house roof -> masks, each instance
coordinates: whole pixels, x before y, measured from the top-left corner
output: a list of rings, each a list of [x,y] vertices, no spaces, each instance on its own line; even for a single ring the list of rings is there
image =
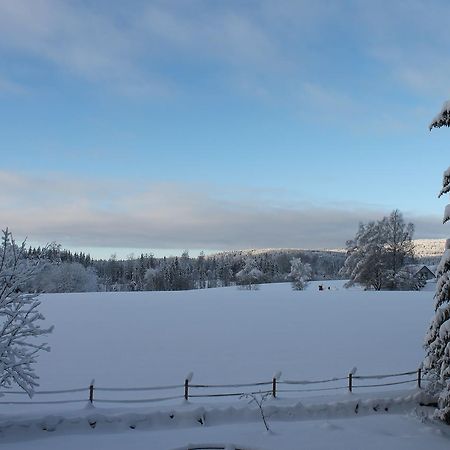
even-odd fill
[[[421,272],[426,272],[434,276],[435,276],[435,273],[432,272],[430,268],[425,265],[419,266],[419,269],[414,272],[414,276],[415,276]]]

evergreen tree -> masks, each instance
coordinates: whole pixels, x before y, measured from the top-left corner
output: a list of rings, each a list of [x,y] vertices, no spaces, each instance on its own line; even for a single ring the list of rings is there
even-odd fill
[[[425,339],[425,348],[427,353],[424,363],[424,368],[433,380],[432,389],[438,393],[438,404],[437,417],[449,424],[450,424],[450,240],[446,240],[446,247],[437,271],[438,278],[435,296],[435,315]],[[450,102],[446,102],[443,106],[441,112],[435,117],[430,125],[430,130],[434,127],[450,126]],[[450,192],[450,167],[444,173],[442,187],[438,197]],[[446,205],[443,223],[450,221],[450,205]]]

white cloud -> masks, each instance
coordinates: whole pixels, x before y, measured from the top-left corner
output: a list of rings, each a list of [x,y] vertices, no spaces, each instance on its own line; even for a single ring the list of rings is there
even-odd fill
[[[223,249],[277,247],[300,247],[307,248],[342,247],[347,239],[354,235],[359,222],[378,218],[389,212],[368,207],[352,206],[332,208],[295,203],[287,204],[267,203],[267,196],[238,196],[218,191],[216,187],[171,183],[152,184],[138,190],[131,185],[117,184],[111,180],[92,182],[60,176],[36,177],[7,172],[0,172],[0,200],[3,206],[1,227],[8,227],[18,236],[28,236],[34,241],[46,242],[57,241],[66,246],[128,248],[158,248]],[[418,218],[418,237],[443,237],[439,218]]]
[[[264,0],[250,4],[237,1],[223,2],[211,2],[207,0],[178,2],[164,1],[135,2],[132,8],[120,2],[91,3],[54,0],[0,0],[0,51],[47,62],[58,69],[91,82],[105,84],[126,95],[169,95],[183,84],[183,72],[193,71],[207,77],[222,88],[234,88],[259,97],[271,88],[276,90],[275,95],[286,95],[286,84],[298,79],[299,68],[308,67],[308,59],[318,57],[306,50],[308,37],[320,35],[322,27],[337,11],[329,5],[318,7],[307,2],[283,1],[274,8],[272,2]],[[255,89],[249,83],[259,83]]]
[[[5,0],[0,0],[0,49],[7,51],[13,50],[19,55],[38,57],[72,74],[93,82],[107,82],[124,91],[132,91],[137,94],[148,93],[165,93],[170,90],[160,76],[143,73],[136,63],[137,57],[141,55],[144,43],[134,35],[134,29],[128,25],[121,26],[108,11],[99,12],[76,3],[53,0],[16,0],[12,2]]]
[[[233,7],[219,9],[199,6],[194,2],[181,3],[162,2],[136,3],[133,8],[125,8],[120,3],[112,2],[106,7],[96,8],[90,4],[53,0],[0,0],[0,50],[39,58],[67,72],[93,82],[106,82],[117,90],[128,95],[159,94],[167,95],[175,89],[175,76],[165,67],[168,63],[177,65],[187,61],[202,65],[205,61],[216,61],[232,68],[255,70],[255,66],[267,70],[278,65],[279,50],[271,37],[251,14],[246,13],[239,8],[235,14]]]
[[[396,106],[389,98],[390,114],[385,111],[386,101],[366,106],[376,95],[369,90],[376,85],[382,95],[390,95],[393,87],[444,97],[449,93],[450,64],[445,59],[450,43],[450,32],[446,22],[450,8],[445,2],[437,2],[435,9],[422,0],[413,0],[407,3],[382,1],[369,3],[357,0],[341,3],[330,1],[285,0],[274,2],[270,0],[213,2],[207,0],[163,1],[135,1],[132,8],[127,2],[75,2],[60,0],[0,0],[0,52],[49,64],[52,68],[131,97],[168,96],[181,94],[199,95],[191,89],[203,89],[207,86],[272,102],[273,106],[302,112],[302,119],[310,117],[314,121],[321,117],[328,104],[337,108],[341,114],[330,114],[326,119],[339,126],[359,119],[368,125],[369,131],[403,130],[409,120],[403,118],[406,113],[402,101]],[[363,73],[364,80],[359,89],[367,89],[367,95],[362,95],[353,84],[355,65],[364,64],[370,59],[377,63],[373,75]],[[334,59],[333,49],[341,39],[343,45],[355,46],[354,57],[344,52],[345,61]],[[4,81],[0,81],[0,92],[14,92],[22,86],[8,73]],[[334,71],[342,80],[335,81]],[[354,128],[364,129],[359,122]],[[348,74],[348,83],[341,74]]]

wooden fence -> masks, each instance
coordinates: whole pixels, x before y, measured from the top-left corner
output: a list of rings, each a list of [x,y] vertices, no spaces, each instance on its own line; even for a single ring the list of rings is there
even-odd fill
[[[246,395],[267,394],[275,397],[308,392],[317,392],[346,390],[351,393],[358,389],[375,388],[408,384],[414,384],[417,388],[421,389],[424,381],[429,381],[422,377],[422,369],[398,373],[371,375],[357,375],[354,369],[348,376],[317,380],[280,380],[281,373],[276,374],[270,381],[238,384],[200,384],[192,383],[192,374],[188,375],[182,384],[175,385],[144,387],[106,387],[98,386],[92,381],[88,387],[48,391],[35,391],[33,398],[25,401],[18,401],[10,400],[9,396],[28,395],[23,391],[6,390],[0,393],[2,397],[0,404],[33,405],[75,403],[84,403],[88,400],[91,404],[98,403],[151,403],[182,399],[186,401],[190,399],[230,397],[241,397]],[[125,399],[102,398],[103,392],[128,392],[140,393],[158,391],[178,391],[176,395],[161,397]],[[85,393],[85,398],[75,398],[40,401],[35,399],[40,397],[66,394]],[[373,380],[394,380],[381,383],[374,383]]]

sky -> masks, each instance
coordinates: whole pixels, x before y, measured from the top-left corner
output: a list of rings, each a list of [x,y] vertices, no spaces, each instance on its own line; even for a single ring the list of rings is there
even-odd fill
[[[397,208],[416,226],[416,238],[445,238],[449,231],[441,222],[446,201],[438,198],[443,171],[447,168],[450,130],[428,130],[428,125],[450,94],[450,26],[450,2],[442,1],[274,0],[129,0],[0,0],[0,225],[9,228],[17,238],[41,245],[54,241],[69,249],[86,251],[99,258],[147,251],[159,254],[255,248],[340,248],[355,234],[359,223],[380,218]]]

